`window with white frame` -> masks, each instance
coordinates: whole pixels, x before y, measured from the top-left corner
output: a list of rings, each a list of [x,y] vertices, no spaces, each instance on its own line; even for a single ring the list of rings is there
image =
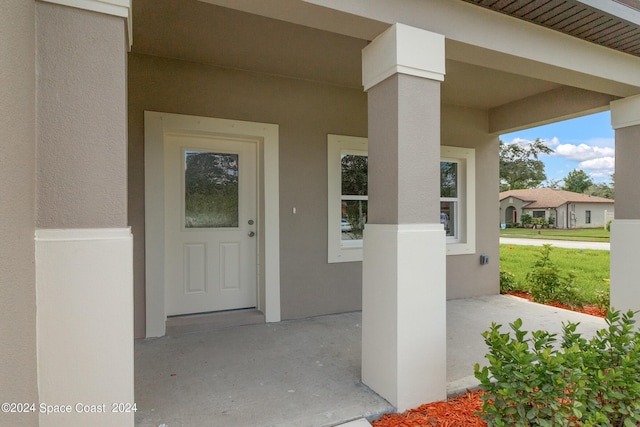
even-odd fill
[[[367,220],[368,200],[367,174],[368,170],[368,142],[366,138],[336,135],[328,135],[328,263],[358,261],[362,261],[362,233]],[[475,149],[442,146],[441,151],[441,175],[440,222],[445,229],[447,242],[447,255],[475,253]]]
[[[458,227],[459,221],[458,213],[461,202],[459,197],[460,193],[459,172],[459,162],[453,159],[445,161],[441,160],[440,167],[441,183],[440,187],[441,191],[440,200],[440,222],[444,227],[446,236],[448,241],[457,241],[459,237]]]
[[[328,262],[346,262],[362,260],[362,236],[367,217],[368,201],[368,143],[367,138],[336,135],[328,135],[328,190],[329,195],[328,204]]]
[[[475,149],[469,148],[441,146],[440,170],[441,176],[440,221],[445,228],[447,243],[447,255],[475,254]]]

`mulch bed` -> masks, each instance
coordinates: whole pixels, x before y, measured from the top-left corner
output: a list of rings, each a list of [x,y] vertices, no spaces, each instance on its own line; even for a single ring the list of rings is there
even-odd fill
[[[566,305],[555,302],[552,302],[545,305],[547,305],[555,307],[574,311],[599,317],[604,318],[606,317],[606,310],[595,306],[590,305],[586,305],[582,308],[577,307],[573,308]],[[506,294],[526,299],[533,302],[533,298],[529,294],[522,292],[507,292]]]
[[[464,395],[458,397],[452,398],[445,402],[437,402],[426,404],[414,409],[409,410],[401,414],[388,414],[376,421],[372,423],[373,427],[484,427],[488,425],[474,413],[481,410],[482,404],[480,397],[482,391],[471,391]]]
[[[372,423],[373,427],[486,427],[487,423],[475,414],[481,410],[482,402],[480,398],[482,391],[468,391],[465,395],[449,399],[445,402],[437,402],[426,404],[414,409],[409,410],[401,414],[387,414]],[[550,306],[571,310],[603,318],[606,316],[606,311],[595,306],[585,306],[581,309],[571,307],[558,303],[549,303]],[[507,294],[533,301],[533,299],[529,294],[521,292],[509,292]]]

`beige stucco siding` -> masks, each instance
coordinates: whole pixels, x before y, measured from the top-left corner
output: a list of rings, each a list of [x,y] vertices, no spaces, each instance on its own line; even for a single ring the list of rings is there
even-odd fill
[[[37,178],[37,228],[66,228],[125,227],[127,223],[126,138],[126,67],[124,21],[116,17],[39,2],[37,9],[38,121]],[[120,38],[103,36],[105,34],[119,34]]]
[[[0,401],[5,402],[38,402],[36,354],[36,325],[34,246],[35,160],[35,25],[33,1],[9,0],[2,3],[0,15],[0,26],[2,34],[0,46],[0,102],[0,198],[0,282],[2,289],[0,305]],[[10,414],[0,413],[0,425],[9,425],[19,427],[37,425],[38,413],[20,414]]]
[[[447,257],[447,299],[452,299],[498,293],[499,250],[497,225],[498,221],[498,138],[488,134],[488,114],[484,111],[475,109],[443,105],[442,110],[442,145],[475,148],[476,156],[476,253],[468,255],[451,255]],[[481,254],[489,255],[489,265],[480,265],[479,259]]]

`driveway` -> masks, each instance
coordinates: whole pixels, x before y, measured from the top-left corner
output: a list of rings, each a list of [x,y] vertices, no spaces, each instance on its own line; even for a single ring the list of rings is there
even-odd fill
[[[508,238],[500,237],[500,244],[502,244],[536,246],[541,246],[545,244],[549,244],[557,247],[579,249],[610,250],[610,242],[591,242],[575,241],[553,240],[536,239],[516,238]]]

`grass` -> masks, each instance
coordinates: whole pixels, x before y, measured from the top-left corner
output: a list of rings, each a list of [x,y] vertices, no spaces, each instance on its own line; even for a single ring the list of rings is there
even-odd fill
[[[603,228],[566,229],[540,229],[518,228],[500,229],[500,237],[541,239],[552,240],[567,240],[580,241],[603,242],[609,242],[610,232]]]
[[[553,247],[551,254],[551,261],[557,265],[562,273],[573,271],[576,276],[575,283],[583,300],[588,303],[595,303],[597,290],[607,291],[609,287],[610,267],[610,252],[605,250],[586,250],[561,248]],[[500,270],[509,272],[514,275],[519,288],[526,290],[530,289],[525,278],[527,274],[537,259],[537,255],[541,252],[541,247],[502,244],[500,248]]]

